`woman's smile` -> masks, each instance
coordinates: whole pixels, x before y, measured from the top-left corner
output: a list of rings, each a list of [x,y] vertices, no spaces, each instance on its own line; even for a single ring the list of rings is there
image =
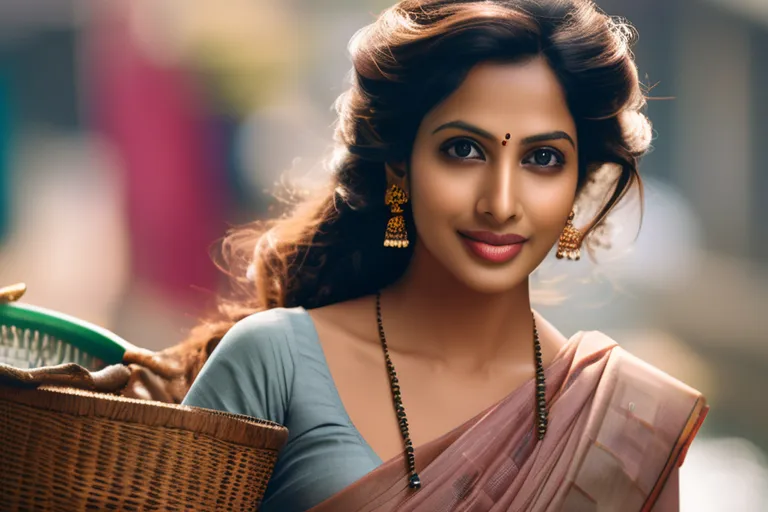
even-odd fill
[[[472,254],[486,261],[499,264],[508,262],[516,257],[523,248],[527,238],[516,234],[498,234],[486,231],[459,231],[458,233],[462,241]]]

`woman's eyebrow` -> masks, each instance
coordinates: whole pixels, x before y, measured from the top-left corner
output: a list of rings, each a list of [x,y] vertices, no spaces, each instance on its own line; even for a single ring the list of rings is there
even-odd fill
[[[450,128],[455,128],[462,129],[466,131],[474,133],[484,138],[494,141],[498,139],[498,137],[488,131],[460,120],[454,120],[441,125],[432,132],[432,135],[442,130]]]
[[[529,144],[533,143],[546,141],[563,139],[568,141],[575,149],[576,145],[574,141],[570,135],[563,131],[554,131],[552,132],[538,134],[526,137],[521,140],[522,144]]]

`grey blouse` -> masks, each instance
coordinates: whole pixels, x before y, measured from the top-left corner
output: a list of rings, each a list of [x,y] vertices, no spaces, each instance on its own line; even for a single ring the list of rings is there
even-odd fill
[[[290,512],[307,510],[354,482],[380,465],[382,461],[365,441],[352,423],[344,408],[331,376],[312,319],[303,308],[284,309],[280,308],[257,313],[237,323],[223,338],[206,363],[183,401],[187,405],[237,413],[268,420],[284,425],[289,429],[289,437],[286,445],[280,453],[260,510],[264,512]]]

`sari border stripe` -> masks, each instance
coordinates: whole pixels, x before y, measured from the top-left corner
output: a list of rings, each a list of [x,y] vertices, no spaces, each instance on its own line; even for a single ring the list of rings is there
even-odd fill
[[[701,425],[706,414],[709,409],[703,396],[699,396],[695,402],[689,417],[680,434],[671,452],[666,464],[640,512],[648,512],[652,510],[674,468],[678,466],[677,461],[684,455],[684,451],[690,443]]]

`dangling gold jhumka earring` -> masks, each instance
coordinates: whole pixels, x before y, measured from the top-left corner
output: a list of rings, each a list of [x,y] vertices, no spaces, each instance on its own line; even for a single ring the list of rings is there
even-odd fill
[[[574,227],[573,220],[575,216],[574,210],[570,213],[564,229],[559,239],[558,247],[556,255],[558,259],[566,258],[570,260],[580,260],[580,251],[583,235],[578,229]]]
[[[408,200],[407,193],[401,188],[395,184],[392,184],[387,191],[385,197],[385,204],[389,205],[391,209],[391,216],[387,225],[384,242],[385,247],[407,248],[409,244],[403,212],[401,205],[405,204]]]

